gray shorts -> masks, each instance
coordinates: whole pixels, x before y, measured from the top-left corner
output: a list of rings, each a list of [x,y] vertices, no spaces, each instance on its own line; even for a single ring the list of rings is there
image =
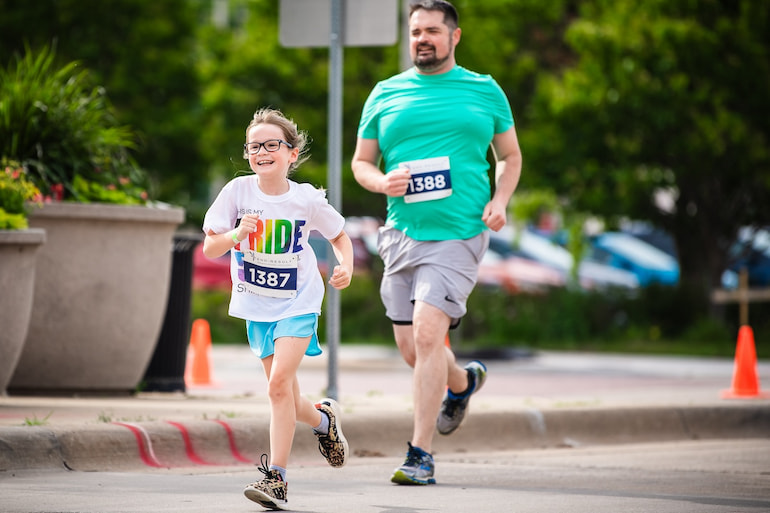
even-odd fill
[[[422,301],[440,309],[452,319],[452,327],[456,326],[467,311],[466,302],[476,283],[479,264],[489,245],[489,235],[487,230],[468,240],[420,241],[412,239],[399,230],[386,226],[379,229],[378,251],[385,265],[380,291],[387,317],[396,324],[412,324],[414,301]]]

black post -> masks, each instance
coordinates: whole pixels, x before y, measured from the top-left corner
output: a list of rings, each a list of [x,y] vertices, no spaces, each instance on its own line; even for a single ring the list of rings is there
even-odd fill
[[[174,238],[171,279],[166,312],[163,325],[154,352],[143,379],[143,391],[173,392],[186,390],[184,378],[188,341],[190,333],[190,316],[192,292],[193,254],[196,247],[204,239],[202,234],[189,234],[177,233]]]

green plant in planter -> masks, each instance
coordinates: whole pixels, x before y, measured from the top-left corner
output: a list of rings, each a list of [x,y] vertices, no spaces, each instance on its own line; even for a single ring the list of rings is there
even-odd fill
[[[28,172],[29,179],[36,185],[47,199],[83,202],[100,202],[124,204],[143,204],[147,202],[146,175],[137,165],[130,152],[136,148],[135,136],[129,128],[118,124],[111,105],[103,88],[92,84],[89,73],[76,62],[71,62],[60,67],[56,66],[54,51],[46,47],[36,53],[28,48],[23,56],[16,56],[6,69],[0,69],[0,155],[21,163]]]
[[[22,230],[28,228],[27,214],[31,202],[40,202],[42,198],[39,190],[27,177],[26,170],[17,163],[3,161],[1,166],[0,179],[0,230]]]

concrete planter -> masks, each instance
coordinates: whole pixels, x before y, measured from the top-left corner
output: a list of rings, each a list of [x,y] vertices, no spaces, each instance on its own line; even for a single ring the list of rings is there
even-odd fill
[[[151,357],[162,325],[169,289],[173,234],[184,218],[184,210],[180,208],[159,209],[146,207],[97,204],[51,203],[33,212],[29,219],[30,226],[45,229],[47,237],[45,249],[38,254],[33,309],[25,345],[7,389],[10,394],[78,394],[130,393],[135,390]]]
[[[35,279],[36,259],[38,250],[45,241],[45,231],[40,229],[30,229],[28,230],[0,230],[0,303],[0,395],[5,395],[5,391],[15,369],[26,338],[32,310]]]

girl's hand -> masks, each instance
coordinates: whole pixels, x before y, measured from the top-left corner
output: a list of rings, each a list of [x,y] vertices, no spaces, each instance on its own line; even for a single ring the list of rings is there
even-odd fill
[[[354,255],[352,242],[344,230],[339,235],[330,241],[336,258],[339,263],[333,268],[333,272],[328,283],[338,290],[345,288],[349,285],[352,279],[354,264]]]
[[[237,229],[237,238],[242,241],[248,238],[249,234],[255,232],[257,227],[257,222],[260,216],[253,214],[247,214],[242,218],[240,223]]]
[[[329,284],[338,290],[344,289],[350,285],[352,278],[352,271],[345,266],[339,265],[335,265],[332,276],[329,280]]]

